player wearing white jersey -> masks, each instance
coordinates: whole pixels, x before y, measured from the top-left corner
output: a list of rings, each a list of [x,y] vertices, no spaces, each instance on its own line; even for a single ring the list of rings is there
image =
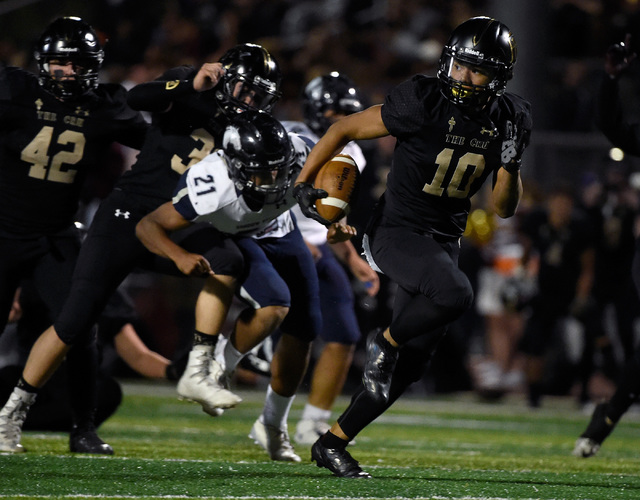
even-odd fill
[[[170,239],[167,233],[195,222],[208,222],[221,232],[232,237],[242,252],[245,260],[245,278],[238,295],[249,305],[239,316],[224,353],[224,371],[217,374],[218,384],[228,388],[228,379],[243,355],[280,327],[283,333],[272,362],[272,375],[262,413],[251,429],[250,437],[265,449],[273,460],[300,461],[289,441],[287,426],[288,413],[296,391],[306,369],[311,342],[319,332],[321,319],[318,297],[318,283],[313,260],[288,209],[296,203],[291,193],[293,183],[309,151],[308,145],[299,136],[289,136],[280,123],[266,113],[247,111],[234,118],[226,128],[223,137],[223,149],[210,155],[183,174],[176,189],[174,199],[143,218],[137,226],[138,238],[153,252],[173,260],[179,268],[189,268],[186,264],[196,262],[203,275],[213,272],[204,256],[189,253]],[[356,230],[343,225],[333,225],[329,234],[347,238]],[[234,290],[210,290],[215,295],[233,294]]]
[[[365,260],[361,258],[351,242],[345,241],[330,245],[327,241],[327,227],[304,215],[298,205],[291,209],[294,214],[303,237],[314,258],[320,286],[320,302],[323,321],[319,337],[324,342],[314,367],[308,399],[294,435],[295,441],[301,444],[312,444],[329,429],[332,409],[336,399],[342,391],[351,365],[355,348],[361,334],[354,307],[354,296],[349,277],[342,264],[346,265],[354,277],[364,283],[370,295],[375,295],[379,288],[379,278]],[[303,109],[305,122],[286,121],[282,123],[286,130],[310,138],[315,144],[331,124],[344,116],[361,110],[362,106],[358,91],[349,77],[335,72],[315,78],[308,83],[303,93]],[[366,160],[360,147],[353,140],[340,152],[352,156],[361,172],[366,165]]]

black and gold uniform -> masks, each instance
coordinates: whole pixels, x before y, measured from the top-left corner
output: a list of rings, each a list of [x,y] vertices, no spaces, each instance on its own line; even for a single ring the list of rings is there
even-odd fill
[[[102,160],[112,143],[116,142],[138,149],[142,146],[148,126],[142,115],[127,104],[125,87],[115,84],[98,84],[97,75],[102,59],[102,51],[90,26],[76,18],[61,18],[50,25],[40,38],[36,55],[41,70],[40,77],[16,67],[4,67],[0,73],[0,309],[0,332],[4,329],[17,288],[23,279],[30,278],[52,317],[57,317],[69,293],[72,275],[80,247],[80,238],[74,222],[81,190],[88,174],[103,164]],[[95,405],[95,378],[96,352],[91,323],[85,326],[85,341],[68,353],[71,404],[76,423],[89,433],[74,441],[72,432],[71,452],[110,453],[111,448],[94,436],[92,413]],[[73,76],[60,76],[65,70],[50,71],[50,63],[67,69]]]

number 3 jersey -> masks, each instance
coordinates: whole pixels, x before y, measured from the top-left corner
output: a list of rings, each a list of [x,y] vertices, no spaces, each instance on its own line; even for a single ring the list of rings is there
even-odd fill
[[[35,75],[16,67],[2,67],[0,71],[0,237],[21,238],[58,232],[73,223],[82,186],[89,170],[104,164],[103,159],[111,142],[118,142],[136,149],[141,147],[148,126],[141,115],[126,104],[126,90],[122,86],[114,84],[101,84],[84,99],[72,102],[62,102],[40,87]]]
[[[511,131],[514,123],[521,123],[526,132],[531,130],[530,106],[528,102],[513,94],[507,93],[495,99],[488,110],[477,116],[470,117],[443,96],[436,78],[418,75],[394,88],[387,97],[381,109],[381,115],[388,132],[397,139],[393,163],[387,181],[387,189],[378,206],[387,224],[401,225],[421,232],[454,238],[461,236],[465,228],[471,198],[480,188],[489,175],[497,171],[501,164],[502,149],[513,142]]]
[[[288,134],[296,151],[296,161],[291,170],[291,181],[284,198],[278,204],[268,204],[258,211],[253,211],[249,208],[228,172],[227,161],[221,149],[209,155],[202,161],[193,166],[183,175],[178,183],[173,200],[174,207],[186,219],[193,222],[208,222],[221,232],[232,235],[251,236],[255,238],[272,237],[282,237],[293,230],[294,223],[289,209],[297,203],[292,193],[294,183],[305,161],[309,151],[308,142],[296,135]]]

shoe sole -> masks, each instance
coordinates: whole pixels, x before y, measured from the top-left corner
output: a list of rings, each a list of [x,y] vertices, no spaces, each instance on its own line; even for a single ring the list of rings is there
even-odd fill
[[[237,401],[232,403],[228,403],[218,404],[211,408],[218,409],[222,409],[222,410],[234,408],[238,404],[242,402],[242,399],[238,397]],[[199,404],[204,407],[209,406],[207,402],[189,397],[188,396],[178,395],[178,399],[181,401],[193,402]],[[206,409],[205,412],[209,413]]]

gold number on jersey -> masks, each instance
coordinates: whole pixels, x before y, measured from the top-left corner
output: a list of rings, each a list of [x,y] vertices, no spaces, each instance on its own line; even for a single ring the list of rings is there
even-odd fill
[[[467,198],[472,184],[475,179],[482,175],[485,167],[485,161],[484,156],[474,153],[466,153],[457,161],[453,174],[447,186],[444,185],[444,180],[448,171],[451,166],[454,149],[446,148],[440,152],[436,158],[437,170],[431,183],[426,183],[422,190],[426,193],[436,196],[442,196],[445,189],[449,197],[456,198]],[[461,186],[466,174],[471,167],[473,170],[465,181],[465,185]]]
[[[80,161],[82,157],[86,140],[83,134],[79,132],[68,130],[59,135],[56,142],[61,145],[73,144],[73,149],[69,151],[60,151],[51,158],[47,154],[53,138],[53,127],[44,126],[35,137],[21,152],[21,160],[31,165],[29,177],[63,183],[72,183],[78,170],[63,168],[63,165],[73,165]]]
[[[213,150],[215,143],[213,136],[203,128],[200,128],[193,131],[191,135],[192,139],[202,144],[199,148],[195,148],[191,151],[186,159],[182,158],[176,154],[174,154],[171,160],[171,169],[180,174],[184,173],[187,169],[203,159]]]

